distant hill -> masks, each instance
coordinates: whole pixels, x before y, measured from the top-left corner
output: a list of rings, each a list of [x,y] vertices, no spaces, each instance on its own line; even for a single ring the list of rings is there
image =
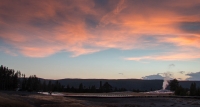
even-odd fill
[[[162,89],[163,80],[149,80],[133,79],[61,79],[59,80],[58,80],[61,84],[65,86],[69,85],[70,87],[72,86],[78,88],[79,84],[81,83],[84,85],[82,86],[88,87],[94,85],[97,87],[95,88],[99,88],[100,84],[100,82],[101,80],[103,85],[106,81],[107,82],[113,87],[120,88],[125,88],[130,91],[134,90],[132,89],[137,89],[145,91],[156,90]],[[191,83],[195,82],[198,88],[199,86],[200,88],[200,81],[179,81],[179,83],[182,87],[187,88],[189,88]],[[50,80],[53,82],[58,81],[56,80]],[[168,87],[167,87],[168,89],[170,88]],[[47,81],[49,81],[48,79]]]

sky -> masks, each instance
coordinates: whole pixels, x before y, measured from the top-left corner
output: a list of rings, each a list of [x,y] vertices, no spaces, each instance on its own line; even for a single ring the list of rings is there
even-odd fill
[[[12,69],[19,70],[27,76],[32,75],[47,79],[80,78],[117,79],[125,79],[129,78],[140,79],[163,79],[163,73],[167,72],[172,74],[172,78],[176,78],[180,80],[200,80],[200,4],[199,0],[170,0],[0,0],[0,65],[4,65]]]

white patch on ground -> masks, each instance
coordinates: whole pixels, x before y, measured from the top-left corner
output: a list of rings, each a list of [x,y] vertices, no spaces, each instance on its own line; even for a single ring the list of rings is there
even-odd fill
[[[57,96],[64,96],[64,94],[56,92],[52,92],[51,96],[52,95]],[[38,92],[38,93],[47,95],[51,95],[47,92]]]
[[[175,93],[169,90],[168,90],[164,89],[166,90],[160,89],[162,90],[150,91],[145,93],[159,94],[172,94]]]

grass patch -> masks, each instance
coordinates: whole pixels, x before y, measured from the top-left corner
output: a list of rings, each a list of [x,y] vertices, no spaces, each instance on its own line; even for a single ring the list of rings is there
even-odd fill
[[[14,99],[2,97],[0,95],[0,107],[30,107],[30,105],[22,101],[21,101]]]

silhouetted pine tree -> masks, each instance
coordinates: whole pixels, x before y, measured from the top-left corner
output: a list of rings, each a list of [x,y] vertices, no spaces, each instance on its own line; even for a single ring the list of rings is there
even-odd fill
[[[90,92],[94,92],[92,93],[96,92],[96,86],[94,85],[93,84],[90,90]]]
[[[190,96],[195,96],[196,94],[196,83],[192,83],[190,87]]]
[[[68,84],[65,91],[68,92],[70,92],[70,88],[69,84]]]
[[[22,81],[22,90],[27,90],[27,80],[24,73],[23,75],[22,73],[22,78],[23,76]]]
[[[44,79],[42,86],[42,90],[44,91],[47,91],[47,87],[46,82]]]
[[[196,93],[197,91],[196,95],[199,96],[200,96],[200,88],[197,88],[197,89]]]
[[[179,87],[180,89],[178,80],[174,79],[172,81],[171,80],[169,84],[170,88],[171,91],[175,91],[177,87],[178,88]]]
[[[83,85],[84,84],[80,83],[79,88],[79,92],[83,92]]]
[[[49,91],[52,91],[52,84],[50,80],[48,83],[48,84],[47,88],[48,86],[47,90]]]

